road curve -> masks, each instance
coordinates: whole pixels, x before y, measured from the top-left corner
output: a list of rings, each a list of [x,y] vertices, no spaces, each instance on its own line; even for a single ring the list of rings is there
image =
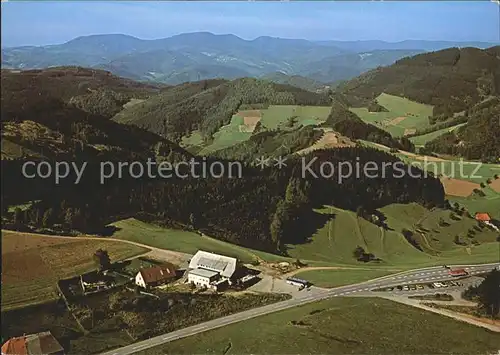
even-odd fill
[[[344,286],[331,289],[323,289],[315,288],[314,292],[303,291],[303,295],[291,299],[237,313],[205,322],[138,342],[124,347],[103,353],[102,355],[127,355],[179,339],[256,317],[321,300],[333,297],[358,295],[363,296],[373,296],[377,295],[370,290],[381,287],[389,287],[395,285],[449,280],[453,278],[448,275],[449,270],[439,266],[409,271],[372,280],[352,285]],[[467,265],[456,265],[452,266],[466,269],[472,275],[490,271],[494,268],[500,266],[500,262],[491,264]]]

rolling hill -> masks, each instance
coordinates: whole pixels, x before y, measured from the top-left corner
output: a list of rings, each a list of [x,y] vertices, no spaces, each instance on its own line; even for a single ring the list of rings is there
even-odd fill
[[[401,50],[395,49],[393,50],[373,50],[364,52],[340,54],[335,56],[318,60],[314,59],[305,67],[300,70],[300,74],[304,76],[320,82],[332,83],[347,80],[355,77],[371,69],[392,64],[402,58],[409,57],[425,52],[418,49],[408,50]]]
[[[460,112],[477,103],[490,95],[498,95],[500,87],[500,45],[483,50],[475,48],[451,48],[401,59],[391,66],[375,69],[343,84],[339,89],[348,99],[351,105],[356,107],[365,106],[372,100],[384,92],[388,94],[407,98],[414,101],[434,106],[434,116],[442,115],[446,118],[455,113]]]
[[[434,152],[461,156],[467,159],[478,159],[484,162],[496,163],[500,163],[500,145],[499,141],[500,133],[500,124],[499,120],[500,114],[500,98],[496,97],[486,101],[479,105],[474,106],[468,113],[468,120],[466,124],[455,129],[444,133],[426,143],[425,148],[430,151]]]
[[[314,91],[314,92],[327,90],[330,86],[323,83],[305,76],[297,75],[287,75],[281,72],[276,72],[262,76],[261,79],[268,80],[276,83],[294,86],[305,90]]]
[[[194,32],[153,40],[143,40],[131,36],[118,34],[82,36],[62,44],[35,47],[31,46],[7,48],[2,48],[2,68],[19,69],[41,69],[54,66],[71,65],[97,68],[110,71],[117,75],[136,80],[161,82],[175,85],[183,82],[217,78],[234,79],[238,77],[259,77],[277,72],[292,76],[297,75],[309,77],[319,82],[330,83],[352,78],[367,70],[390,64],[401,58],[430,50],[436,50],[454,46],[476,46],[480,48],[493,45],[485,43],[469,43],[412,41],[396,43],[377,41],[343,42],[337,41],[316,42],[297,39],[284,39],[263,36],[252,40],[245,40],[233,35],[216,35],[206,32]]]
[[[233,115],[239,110],[247,106],[248,109],[255,109],[264,108],[270,105],[303,105],[330,106],[330,99],[327,94],[314,93],[288,85],[275,84],[271,82],[249,78],[245,78],[232,81],[224,82],[217,86],[211,87],[202,83],[201,91],[189,97],[184,96],[174,103],[170,98],[174,97],[166,90],[160,94],[142,103],[124,111],[115,117],[116,122],[133,124],[174,140],[178,143],[184,135],[188,135],[195,130],[199,130],[205,139],[212,139],[212,135],[218,131],[222,126],[229,124]],[[187,84],[186,88],[195,85],[199,88],[199,84]]]

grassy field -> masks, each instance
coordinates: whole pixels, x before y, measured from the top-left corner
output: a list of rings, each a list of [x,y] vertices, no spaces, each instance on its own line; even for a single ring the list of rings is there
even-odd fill
[[[249,139],[252,134],[252,132],[241,131],[240,126],[243,125],[243,117],[238,115],[234,115],[231,120],[229,124],[222,127],[213,136],[213,140],[211,144],[205,147],[199,151],[199,154],[204,155],[208,154],[212,152],[232,146]]]
[[[263,353],[274,354],[310,353],[325,354],[489,354],[495,353],[500,347],[500,337],[496,334],[481,328],[422,310],[380,299],[346,298],[335,298],[252,319],[185,338],[137,353],[142,355],[169,354],[259,354]]]
[[[468,211],[472,214],[474,214],[477,212],[485,212],[489,213],[491,217],[500,220],[500,194],[491,189],[487,187],[481,190],[487,195],[483,197],[481,196],[473,195],[466,197],[458,197],[450,196],[449,199],[451,203],[458,203],[462,206],[465,206]]]
[[[431,161],[430,158],[427,162],[406,156],[403,154],[399,154],[400,158],[405,161],[433,173],[437,176],[439,174],[454,178],[478,183],[485,182],[488,178],[492,178],[494,174],[498,174],[498,169],[500,165],[496,164],[485,164],[477,162],[473,162],[460,160],[451,160]]]
[[[304,126],[309,125],[317,125],[325,122],[332,108],[328,106],[307,106],[285,105],[276,106],[272,105],[267,109],[261,110],[262,114],[261,124],[268,129],[277,129],[282,125],[286,124],[289,118],[296,115],[297,124],[300,124]]]
[[[373,124],[387,131],[396,137],[404,136],[406,130],[424,129],[430,126],[428,119],[429,116],[432,116],[433,106],[422,104],[400,97],[383,93],[377,97],[377,102],[388,110],[388,112],[369,112],[367,108],[351,108],[351,111],[358,115],[362,119],[366,122]],[[403,117],[405,119],[399,119]]]
[[[466,125],[466,123],[462,123],[454,126],[442,129],[429,133],[422,135],[417,136],[410,138],[410,140],[415,146],[419,147],[423,146],[428,142],[435,139],[436,138],[445,133],[450,132],[451,132],[456,129],[465,125]]]
[[[496,261],[498,257],[494,243],[496,236],[495,232],[485,229],[471,238],[465,237],[468,230],[478,224],[472,219],[464,218],[458,221],[450,219],[450,211],[440,210],[429,211],[417,204],[411,204],[405,205],[395,204],[379,209],[387,218],[388,230],[384,230],[358,217],[352,212],[331,207],[316,211],[322,213],[334,214],[327,223],[314,234],[309,242],[297,245],[287,245],[289,255],[294,258],[309,260],[316,260],[339,265],[351,265],[359,267],[381,268],[394,267],[404,269],[424,266],[437,265],[445,261],[449,263],[471,263]],[[353,258],[353,251],[358,246],[362,246],[366,250],[382,260],[379,262],[364,264],[360,263]],[[423,251],[417,249],[407,242],[401,232],[403,228],[415,231],[419,222],[426,231],[422,234],[414,232],[415,238],[419,243]],[[454,235],[459,235],[463,241],[467,242],[468,246],[459,246],[454,243]],[[439,225],[440,217],[450,225],[444,226]],[[476,246],[472,245],[472,239],[480,243]]]
[[[1,292],[2,298],[1,305],[4,310],[50,301],[56,299],[56,284],[58,279],[74,276],[91,270],[95,268],[92,256],[96,249],[102,248],[108,251],[112,261],[121,260],[145,253],[147,249],[124,243],[109,241],[59,239],[48,236],[38,236],[2,231],[2,283]]]
[[[202,150],[205,145],[201,132],[197,130],[194,130],[189,136],[185,136],[181,138],[180,146],[192,153],[195,154]]]
[[[318,125],[324,122],[330,113],[331,107],[327,106],[321,106],[271,105],[268,109],[240,111],[233,116],[230,123],[220,128],[213,136],[213,140],[209,143],[204,143],[199,131],[194,131],[188,136],[184,136],[181,142],[181,146],[187,149],[191,152],[206,155],[221,149],[227,148],[247,140],[251,137],[254,126],[250,125],[245,125],[244,117],[248,115],[255,117],[261,115],[260,121],[264,129],[281,129],[286,130],[291,128],[286,126],[290,117],[295,116],[296,120],[295,126]]]
[[[249,263],[259,258],[271,261],[285,259],[279,256],[252,250],[212,238],[204,236],[203,237],[196,233],[187,231],[169,229],[156,226],[131,218],[113,223],[112,225],[120,228],[112,237],[132,241],[149,245],[155,247],[193,254],[199,250],[203,250],[207,251],[235,257],[244,262]]]
[[[462,159],[454,159],[438,158],[427,156],[423,156],[408,152],[398,151],[400,152],[393,154],[406,163],[411,164],[436,175],[437,176],[441,174],[452,178],[475,182],[476,183],[485,183],[487,179],[493,179],[494,174],[500,174],[500,164],[489,164],[471,161],[466,161]],[[389,148],[385,146],[368,141],[360,140],[360,141],[364,146],[389,152]]]
[[[342,286],[362,282],[389,275],[390,274],[395,273],[395,271],[391,271],[379,269],[370,269],[355,269],[351,270],[345,269],[321,269],[304,271],[295,274],[296,277],[310,281],[314,286],[330,288]]]
[[[498,256],[495,244],[496,233],[487,229],[477,231],[473,238],[466,237],[466,232],[477,224],[474,220],[465,217],[457,221],[450,218],[450,211],[442,210],[429,211],[417,204],[404,205],[396,204],[379,209],[386,216],[389,229],[385,230],[361,218],[357,217],[355,213],[331,207],[315,210],[319,213],[332,215],[326,224],[318,229],[308,242],[302,244],[286,245],[288,257],[271,254],[242,247],[187,231],[173,230],[151,225],[134,219],[129,219],[113,223],[119,230],[112,236],[119,238],[142,243],[155,247],[168,249],[193,254],[200,249],[235,257],[249,263],[259,259],[271,262],[299,259],[311,266],[345,266],[363,269],[370,268],[385,272],[442,264],[445,260],[448,263],[472,263],[497,261]],[[353,251],[358,246],[362,246],[366,251],[373,254],[382,261],[365,264],[358,262],[353,256]],[[406,241],[401,232],[403,228],[414,231],[414,237],[423,249],[419,250]],[[457,234],[468,245],[456,245],[453,240]],[[415,232],[417,223],[422,225],[423,235]],[[449,224],[445,226],[438,225],[441,218]],[[478,245],[472,245],[474,239]]]

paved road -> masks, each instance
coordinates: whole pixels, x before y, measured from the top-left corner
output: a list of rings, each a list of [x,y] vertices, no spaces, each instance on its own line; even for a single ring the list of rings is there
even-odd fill
[[[442,281],[454,279],[448,275],[449,270],[441,266],[410,271],[357,284],[330,289],[314,288],[314,292],[303,290],[301,295],[288,300],[257,308],[252,309],[212,320],[135,343],[128,346],[117,349],[105,353],[102,355],[127,355],[175,340],[213,329],[259,316],[279,311],[317,301],[333,297],[358,295],[363,296],[367,295],[374,296],[377,292],[371,292],[372,289],[412,283]],[[452,266],[466,269],[472,275],[487,272],[500,265],[500,263],[493,264],[473,265],[458,265]]]

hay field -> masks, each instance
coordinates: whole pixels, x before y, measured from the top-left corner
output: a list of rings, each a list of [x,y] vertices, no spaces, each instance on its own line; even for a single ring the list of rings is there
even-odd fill
[[[62,238],[6,231],[2,231],[2,311],[9,309],[50,301],[56,298],[56,284],[59,279],[74,276],[91,270],[95,268],[92,256],[96,249],[102,248],[108,251],[112,261],[121,260],[145,253],[147,249],[124,243],[102,240],[104,241]]]

